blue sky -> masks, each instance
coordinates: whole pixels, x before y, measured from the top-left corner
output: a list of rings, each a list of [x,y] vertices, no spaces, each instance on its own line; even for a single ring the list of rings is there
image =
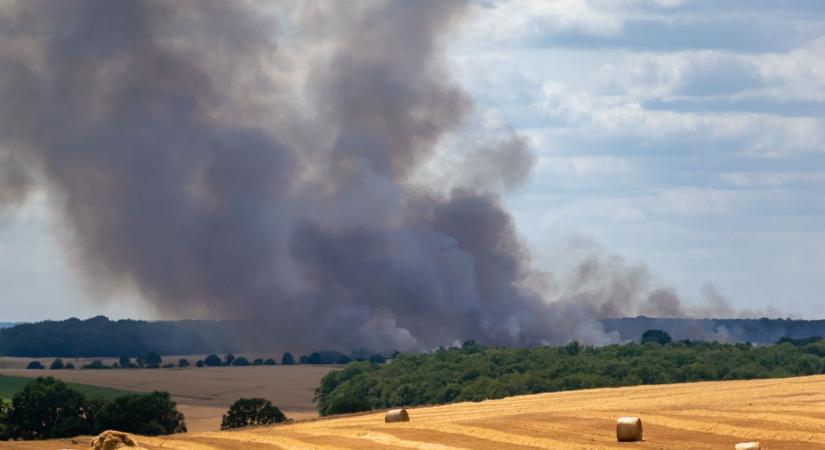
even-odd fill
[[[507,198],[521,231],[549,269],[559,271],[576,262],[567,251],[585,241],[592,251],[621,255],[629,265],[646,264],[658,284],[675,288],[687,303],[703,302],[703,287],[710,284],[746,315],[772,311],[799,317],[825,317],[822,294],[825,290],[825,11],[823,2],[737,1],[559,1],[488,2],[467,25],[450,53],[462,81],[478,103],[478,114],[492,123],[506,123],[530,138],[539,160],[528,183]]]
[[[480,1],[446,44],[453,75],[474,99],[478,126],[492,130],[510,127],[530,140],[538,161],[528,181],[505,198],[539,265],[560,274],[571,269],[584,253],[619,255],[630,265],[646,265],[659,285],[672,287],[689,303],[703,301],[703,291],[710,283],[737,308],[752,314],[775,310],[786,316],[825,318],[825,129],[825,3],[818,1],[562,0]],[[0,211],[0,320],[9,321],[105,314],[114,317],[150,317],[154,314],[124,290],[122,296],[99,303],[96,294],[85,289],[73,268],[70,245],[61,244],[61,227],[52,214],[42,191],[17,210]]]

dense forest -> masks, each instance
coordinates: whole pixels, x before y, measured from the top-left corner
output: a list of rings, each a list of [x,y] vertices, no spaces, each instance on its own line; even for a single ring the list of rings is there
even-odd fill
[[[749,342],[763,344],[773,343],[784,337],[802,339],[819,336],[825,336],[825,320],[770,319],[766,318],[756,319],[698,319],[676,318],[655,318],[640,316],[631,318],[606,319],[600,320],[605,331],[618,333],[619,342],[637,340],[645,330],[658,329],[665,331],[675,339],[680,340],[688,339],[693,340],[731,342]]]
[[[237,325],[231,322],[205,321],[156,321],[122,320],[112,321],[102,315],[85,320],[74,318],[61,321],[45,321],[36,323],[22,324],[0,330],[0,355],[36,357],[98,357],[141,356],[153,351],[162,354],[186,354],[238,352],[241,348]]]
[[[333,372],[324,377],[316,393],[317,408],[322,415],[395,407],[492,399],[515,395],[589,388],[715,380],[725,380],[782,377],[823,373],[825,366],[825,340],[812,339],[800,340],[783,339],[779,344],[759,347],[748,344],[724,344],[716,342],[683,342],[612,345],[601,347],[586,347],[574,342],[562,347],[510,348],[486,348],[469,341],[461,348],[438,350],[430,354],[400,354],[386,364],[363,362],[349,364],[344,370]]]
[[[267,351],[266,343],[258,339],[251,342],[243,337],[249,335],[249,331],[261,326],[259,322],[254,324],[237,321],[203,321],[195,320],[173,321],[110,320],[102,315],[84,320],[73,318],[67,320],[17,324],[8,328],[0,328],[0,355],[36,357],[116,357],[126,355],[134,357],[157,351],[161,355]],[[815,336],[825,336],[825,321],[815,321],[776,319],[673,319],[637,317],[631,318],[602,320],[605,331],[615,333],[618,341],[637,341],[645,329],[662,329],[677,339],[733,342],[773,343],[782,337],[805,338]],[[349,349],[337,349],[330,345],[335,350],[350,352]],[[297,349],[308,351],[317,349]]]

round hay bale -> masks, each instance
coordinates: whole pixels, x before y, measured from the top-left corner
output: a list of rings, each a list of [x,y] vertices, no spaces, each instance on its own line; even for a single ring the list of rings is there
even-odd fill
[[[409,416],[406,409],[394,409],[387,412],[385,416],[385,423],[402,422],[409,422]]]
[[[617,421],[616,433],[618,442],[632,442],[641,441],[643,436],[642,429],[642,423],[640,419],[636,417],[620,417]]]
[[[138,449],[141,448],[136,441],[127,434],[122,432],[112,430],[108,430],[103,432],[96,437],[92,439],[90,445],[93,450],[113,450],[126,447]]]
[[[735,445],[735,450],[761,450],[761,444],[758,442],[746,442],[744,443],[739,443]]]

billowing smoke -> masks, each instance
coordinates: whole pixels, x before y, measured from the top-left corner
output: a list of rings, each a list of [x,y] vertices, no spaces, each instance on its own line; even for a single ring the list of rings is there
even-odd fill
[[[568,342],[605,343],[617,338],[604,333],[597,317],[623,315],[630,301],[637,308],[655,307],[671,313],[677,307],[667,291],[646,294],[646,275],[622,266],[613,279],[596,260],[584,264],[570,288],[544,290],[555,281],[531,269],[530,259],[495,191],[517,185],[529,172],[533,158],[523,139],[509,132],[468,152],[448,192],[412,180],[446,136],[467,125],[471,100],[450,78],[443,55],[445,37],[468,7],[459,1],[284,2],[273,5],[221,0],[176,1],[4,0],[0,4],[0,201],[19,203],[29,188],[41,183],[62,215],[68,246],[90,287],[104,295],[118,289],[134,289],[163,316],[255,319],[264,324],[251,332],[265,342],[276,340],[307,348],[427,349],[467,339],[513,345]]]

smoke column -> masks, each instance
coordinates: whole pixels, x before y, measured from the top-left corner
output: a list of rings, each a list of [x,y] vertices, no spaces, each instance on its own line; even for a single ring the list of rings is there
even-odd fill
[[[514,135],[482,145],[454,179],[467,181],[446,192],[411,181],[445,137],[465,125],[473,103],[450,78],[443,56],[446,35],[469,8],[459,1],[283,2],[275,5],[220,0],[180,1],[0,0],[0,202],[19,203],[33,186],[45,187],[61,215],[67,246],[90,288],[101,293],[133,288],[163,316],[255,319],[264,324],[253,333],[265,341],[279,340],[307,348],[429,349],[471,338],[489,344],[528,345],[576,340],[598,344],[616,339],[604,333],[596,318],[661,307],[671,314],[680,307],[667,291],[647,295],[645,274],[630,268],[586,260],[570,288],[542,290],[535,286],[556,282],[531,269],[530,258],[492,186],[515,186],[528,173],[533,157],[523,140]]]

